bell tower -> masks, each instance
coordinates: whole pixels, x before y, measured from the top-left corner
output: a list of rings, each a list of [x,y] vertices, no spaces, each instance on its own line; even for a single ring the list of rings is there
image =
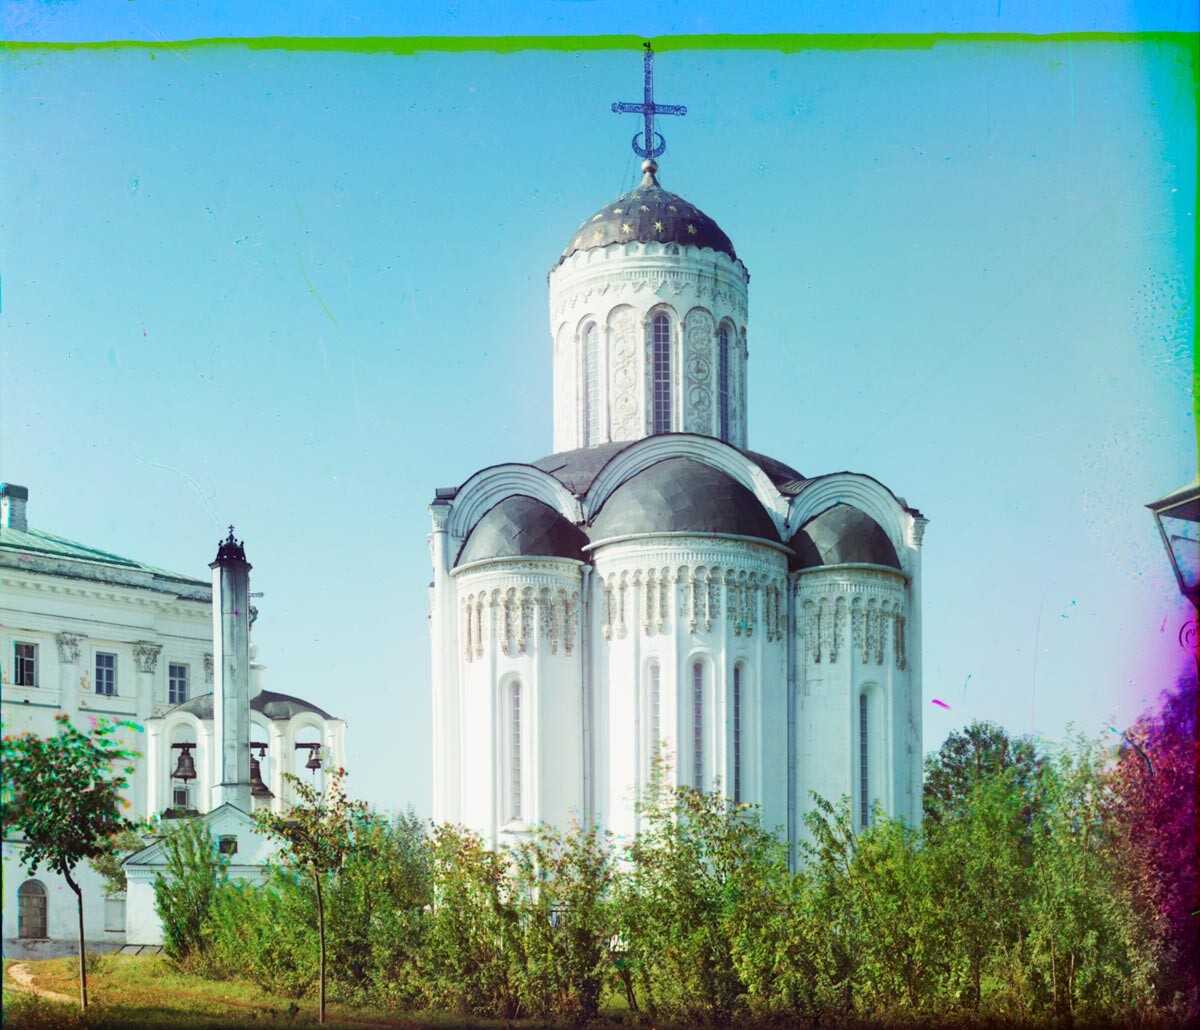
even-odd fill
[[[246,559],[243,542],[236,541],[230,525],[228,537],[220,543],[216,559],[209,565],[213,571],[214,707],[214,739],[216,747],[216,774],[212,792],[212,808],[228,803],[247,813],[251,812],[250,753],[249,573],[251,566]]]

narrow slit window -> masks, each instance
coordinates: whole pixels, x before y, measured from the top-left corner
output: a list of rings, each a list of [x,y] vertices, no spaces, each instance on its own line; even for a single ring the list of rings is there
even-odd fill
[[[585,416],[585,446],[594,446],[600,442],[599,336],[598,327],[594,324],[589,324],[585,330],[584,335]]]
[[[660,668],[656,662],[650,667],[651,707],[651,753],[661,744],[661,679]]]
[[[721,326],[719,333],[718,374],[719,428],[719,437],[726,442],[730,442],[730,358],[729,331],[727,326]]]
[[[653,434],[671,432],[671,411],[672,407],[671,384],[671,324],[668,315],[661,314],[655,316],[652,324],[653,336],[652,386],[653,390]]]
[[[693,705],[693,783],[697,790],[704,790],[704,702],[703,665],[697,661],[692,667]]]
[[[733,671],[733,789],[734,801],[738,803],[742,801],[741,766],[741,715],[742,693],[742,666],[736,665]]]
[[[869,824],[870,813],[869,802],[869,767],[868,756],[869,752],[868,727],[868,698],[866,694],[859,694],[859,737],[860,759],[860,781],[859,788],[860,824],[865,829]]]
[[[510,685],[511,707],[510,730],[510,802],[511,818],[518,819],[522,814],[522,786],[521,723],[521,690],[519,681],[515,681]]]

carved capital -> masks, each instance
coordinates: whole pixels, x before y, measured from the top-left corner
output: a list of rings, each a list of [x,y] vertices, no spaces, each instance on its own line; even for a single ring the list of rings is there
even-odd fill
[[[74,664],[80,661],[80,644],[85,635],[66,632],[58,633],[56,639],[60,661],[67,664]]]
[[[929,520],[922,518],[915,518],[913,524],[913,538],[915,546],[919,548],[922,546],[925,530]]]
[[[134,655],[137,668],[140,673],[155,673],[158,659],[162,651],[162,645],[144,641],[134,643]]]
[[[440,532],[445,531],[451,512],[451,505],[442,501],[441,503],[434,503],[428,506],[428,511],[430,515],[434,532]]]

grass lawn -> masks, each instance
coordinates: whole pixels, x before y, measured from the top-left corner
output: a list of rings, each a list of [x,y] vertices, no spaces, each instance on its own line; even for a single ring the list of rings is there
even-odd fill
[[[163,956],[108,955],[101,957],[99,969],[88,974],[89,1008],[85,1017],[77,1006],[37,999],[13,989],[8,970],[13,962],[4,962],[3,1026],[15,1030],[50,1028],[101,1030],[105,1028],[210,1027],[236,1028],[317,1027],[315,999],[290,1000],[274,997],[242,981],[211,981],[176,971]],[[360,1028],[367,1027],[408,1028],[412,1030],[445,1030],[461,1026],[497,1030],[515,1025],[507,1020],[486,1020],[428,1014],[409,1015],[388,1011],[329,1004],[326,1027]],[[77,961],[75,957],[23,963],[32,973],[35,986],[74,997],[78,996]],[[615,1026],[621,1022],[615,998],[612,1017],[600,1023]],[[517,1021],[522,1030],[531,1030],[545,1024]]]

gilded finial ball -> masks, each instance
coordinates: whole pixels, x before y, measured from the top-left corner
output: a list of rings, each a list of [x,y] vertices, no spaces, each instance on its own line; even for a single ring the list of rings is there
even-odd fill
[[[645,159],[641,166],[642,173],[656,174],[658,169],[657,163],[652,159]]]

